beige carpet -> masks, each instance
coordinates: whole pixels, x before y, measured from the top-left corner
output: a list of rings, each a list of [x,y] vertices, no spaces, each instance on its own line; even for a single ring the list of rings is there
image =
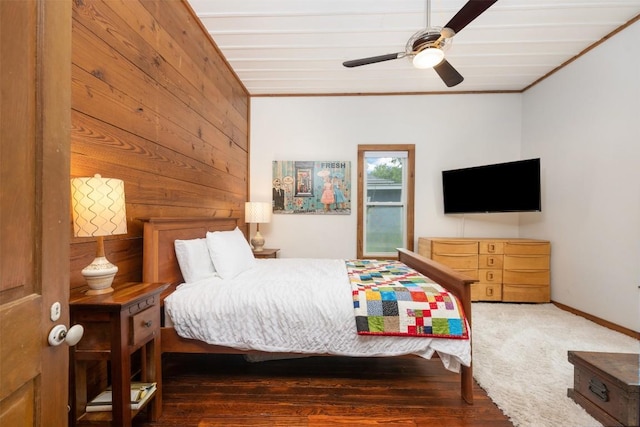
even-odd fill
[[[590,321],[562,310],[551,304],[473,303],[472,311],[473,321],[472,333],[474,377],[489,396],[510,419],[516,427],[589,427],[602,425],[566,395],[567,389],[573,387],[573,365],[567,361],[568,350],[632,353],[640,353],[640,343],[633,338],[598,325]]]

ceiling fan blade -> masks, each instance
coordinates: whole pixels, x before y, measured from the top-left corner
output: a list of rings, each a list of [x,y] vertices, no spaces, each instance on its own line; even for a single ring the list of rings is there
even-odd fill
[[[457,85],[461,83],[464,79],[462,75],[444,58],[440,63],[433,67],[433,68],[443,81],[447,87],[452,87]]]
[[[450,28],[456,33],[460,32],[465,27],[479,16],[498,0],[469,0],[456,14],[445,26],[445,28]]]
[[[343,62],[343,66],[351,68],[351,67],[355,67],[365,65],[397,59],[405,56],[405,52],[400,52],[398,53],[388,54],[377,56],[352,60],[347,61]]]

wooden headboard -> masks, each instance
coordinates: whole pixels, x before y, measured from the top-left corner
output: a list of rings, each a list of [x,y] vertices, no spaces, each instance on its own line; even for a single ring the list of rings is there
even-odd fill
[[[174,218],[175,217],[154,217],[150,218],[141,218],[144,224],[143,259],[143,282],[157,282],[169,283],[171,288],[184,281],[175,255],[174,244],[175,239],[185,239],[204,238],[207,231],[231,231],[238,225],[238,218],[232,217],[221,218],[209,217]]]

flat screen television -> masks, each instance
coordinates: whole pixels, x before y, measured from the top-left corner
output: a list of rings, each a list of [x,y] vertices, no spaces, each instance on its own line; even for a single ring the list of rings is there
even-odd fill
[[[444,207],[444,214],[511,212],[526,212],[541,211],[540,158],[524,160],[443,171],[442,176]]]

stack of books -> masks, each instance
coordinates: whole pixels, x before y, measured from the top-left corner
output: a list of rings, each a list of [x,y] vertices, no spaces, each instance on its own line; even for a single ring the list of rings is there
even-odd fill
[[[131,382],[131,409],[137,410],[141,408],[144,404],[154,393],[156,391],[157,383],[153,382],[149,383],[145,382]],[[104,391],[102,392],[87,404],[86,408],[86,412],[112,411],[112,390],[110,386]]]

